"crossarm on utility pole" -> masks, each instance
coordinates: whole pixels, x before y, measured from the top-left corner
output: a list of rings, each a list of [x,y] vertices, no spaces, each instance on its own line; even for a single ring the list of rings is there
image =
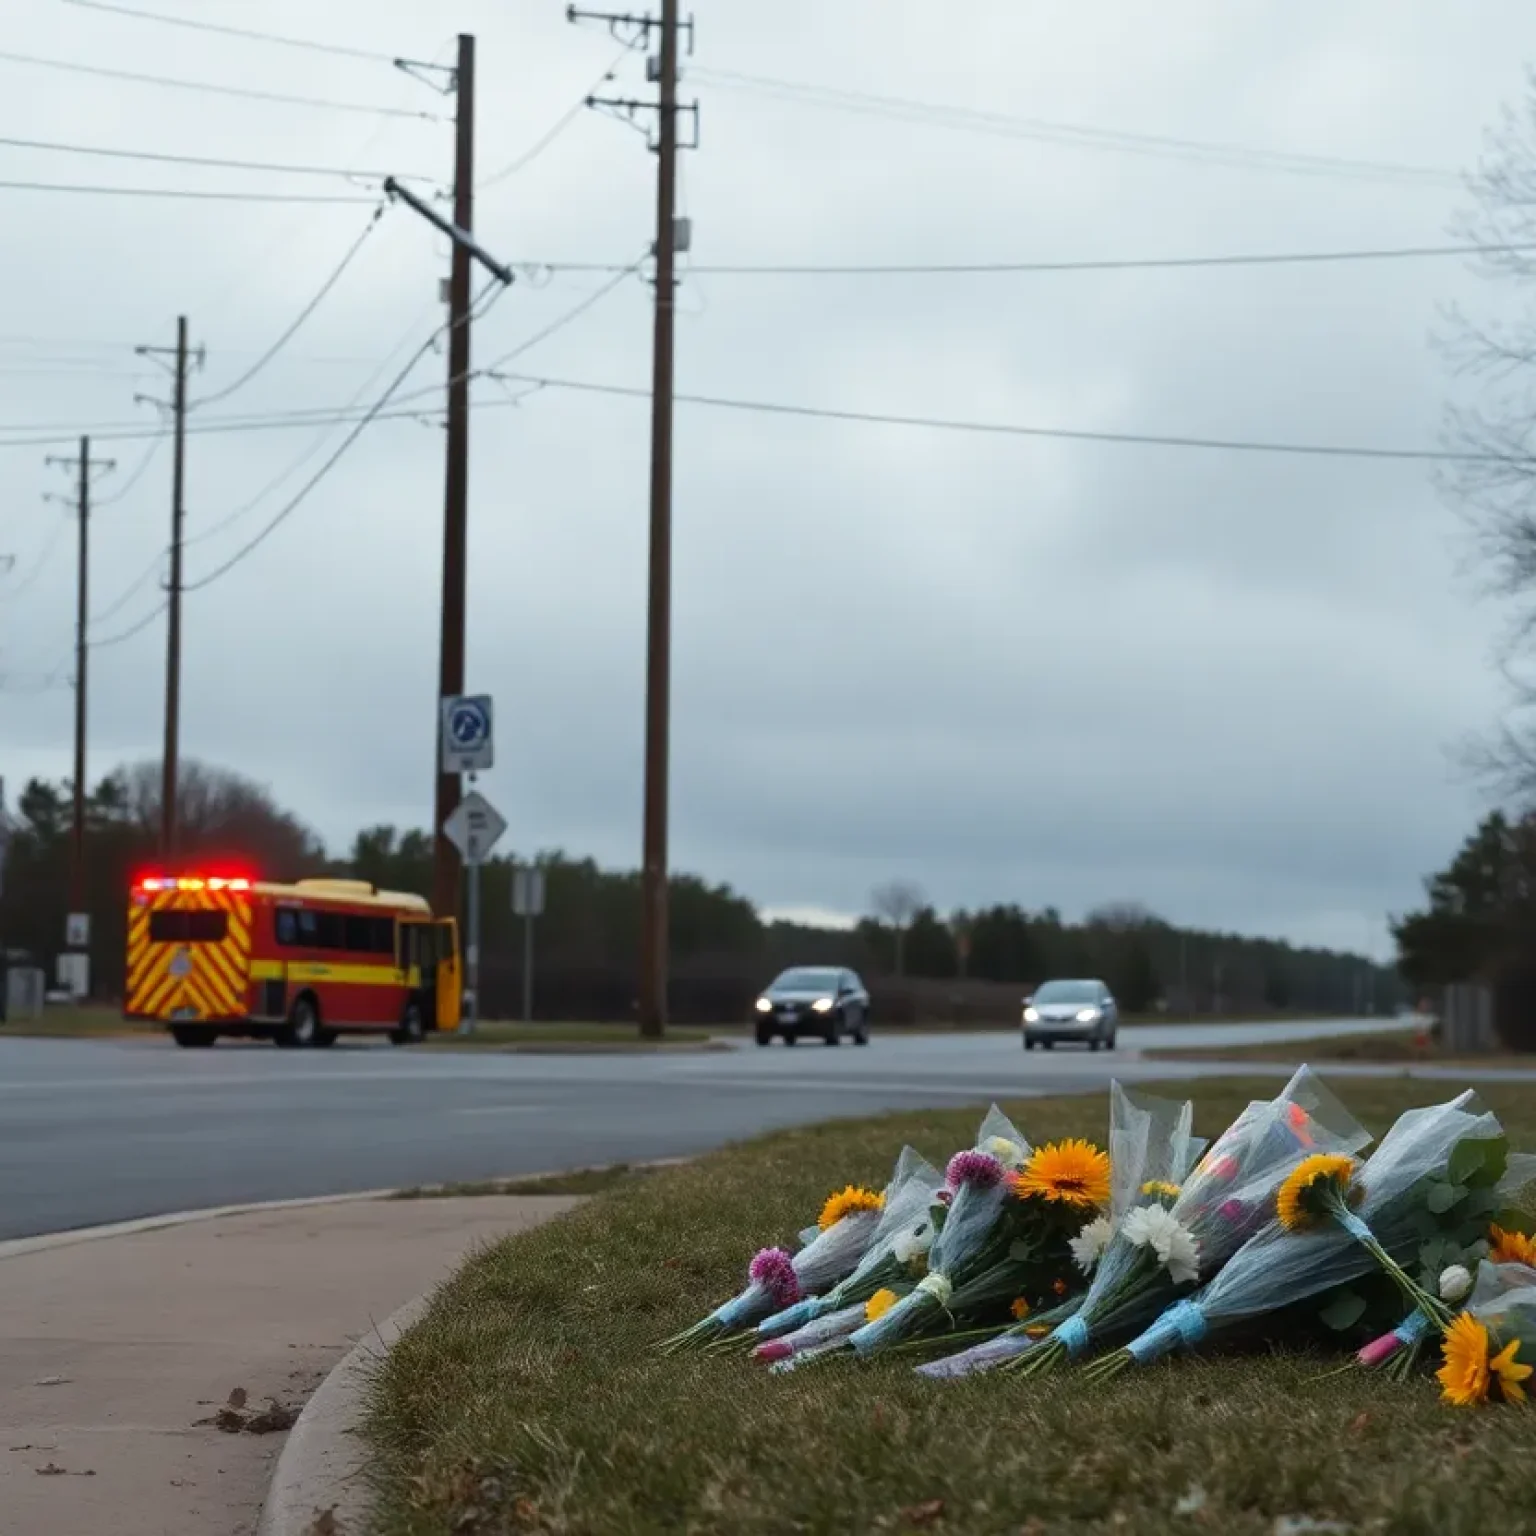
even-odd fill
[[[392,177],[387,177],[383,185],[385,193],[401,200],[477,261],[501,283],[510,286],[515,279],[511,268],[497,261],[479,242],[473,234],[444,217],[428,203]]]

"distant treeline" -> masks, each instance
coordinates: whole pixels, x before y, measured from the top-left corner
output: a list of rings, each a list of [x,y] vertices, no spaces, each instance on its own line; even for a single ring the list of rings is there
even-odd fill
[[[751,901],[728,886],[681,873],[671,880],[672,1013],[678,1021],[717,1022],[745,1017],[758,990],[782,967],[800,962],[857,968],[871,983],[877,1020],[1016,1020],[1023,992],[1052,976],[1100,976],[1111,985],[1127,1012],[1222,1013],[1350,1013],[1393,1008],[1403,997],[1396,975],[1354,956],[1234,935],[1180,930],[1133,904],[1104,908],[1079,925],[1009,904],[942,916],[928,906],[845,930],[763,921]],[[368,879],[383,888],[429,894],[432,844],[427,833],[378,826],[359,833],[345,859],[328,858],[319,840],[260,787],[226,771],[187,765],[180,790],[182,860],[189,868],[233,861],[275,880],[328,872]],[[604,870],[591,860],[545,851],[546,910],[536,923],[535,1014],[541,1018],[632,1019],[641,906],[638,872]],[[121,995],[127,884],[155,856],[159,768],[149,763],[112,774],[89,796],[87,905],[93,917],[92,970],[99,996]],[[32,780],[16,804],[0,893],[0,944],[50,959],[62,945],[68,902],[69,786]],[[522,999],[522,923],[511,911],[512,858],[492,860],[482,871],[482,1005],[485,1016],[515,1016]]]

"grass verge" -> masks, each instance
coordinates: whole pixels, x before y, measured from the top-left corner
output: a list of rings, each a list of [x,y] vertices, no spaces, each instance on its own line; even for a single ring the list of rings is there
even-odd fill
[[[107,1007],[49,1007],[39,1018],[0,1023],[0,1038],[106,1038],[165,1034],[165,1026],[125,1019],[118,1009]]]
[[[1513,1528],[1516,1471],[1536,1449],[1536,1413],[1447,1411],[1429,1379],[1399,1385],[1365,1374],[1319,1379],[1336,1357],[1302,1353],[1185,1359],[1097,1388],[1070,1374],[1036,1383],[992,1377],[942,1384],[921,1380],[897,1359],[775,1376],[735,1355],[660,1358],[651,1346],[738,1289],[748,1256],[762,1243],[791,1240],[833,1185],[882,1179],[904,1140],[938,1162],[971,1137],[978,1115],[969,1109],[883,1116],[780,1133],[609,1190],[563,1220],[482,1251],[452,1279],[377,1370],[365,1425],[376,1492],[375,1536],[636,1536],[683,1531],[697,1536],[932,1532],[984,1536],[1073,1536],[1202,1531],[1271,1536],[1285,1519],[1340,1522],[1329,1529],[1453,1536]],[[1017,1120],[1031,1139],[1106,1133],[1104,1095],[1017,1104]],[[1449,1096],[1443,1085],[1396,1081],[1342,1083],[1345,1099],[1379,1133],[1403,1108]],[[1194,1085],[1199,1131],[1213,1135],[1252,1097],[1272,1095],[1274,1082],[1227,1079]],[[1536,1090],[1492,1084],[1485,1092],[1518,1146],[1536,1147]]]

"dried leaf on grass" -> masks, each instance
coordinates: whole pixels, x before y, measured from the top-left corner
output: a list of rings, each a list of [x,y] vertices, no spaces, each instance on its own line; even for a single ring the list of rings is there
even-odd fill
[[[902,1520],[910,1525],[921,1526],[931,1525],[942,1519],[946,1505],[942,1498],[933,1498],[910,1507],[902,1512]]]
[[[239,1410],[245,1407],[249,1396],[243,1387],[237,1386],[230,1391],[227,1400],[227,1406],[232,1409]]]
[[[317,1512],[308,1532],[308,1536],[340,1536],[341,1527],[335,1515],[334,1506]]]
[[[55,1375],[42,1378],[33,1383],[38,1387],[49,1387],[70,1384],[72,1379],[61,1375]]]

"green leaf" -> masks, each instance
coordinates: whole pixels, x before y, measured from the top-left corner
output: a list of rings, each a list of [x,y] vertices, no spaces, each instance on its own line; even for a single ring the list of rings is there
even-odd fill
[[[1515,1207],[1507,1207],[1497,1211],[1491,1218],[1490,1225],[1496,1225],[1507,1232],[1516,1232],[1528,1236],[1536,1235],[1536,1217],[1530,1213]]]
[[[1507,1165],[1508,1143],[1504,1137],[1467,1137],[1458,1142],[1452,1151],[1447,1168],[1447,1178],[1455,1184],[1487,1187],[1497,1183],[1504,1173]]]
[[[1037,1250],[1037,1244],[1028,1238],[1020,1238],[1011,1244],[1007,1255],[1011,1261],[1022,1264],[1027,1263],[1033,1258]]]
[[[1366,1299],[1353,1290],[1340,1289],[1320,1311],[1319,1316],[1321,1322],[1330,1329],[1337,1332],[1347,1331],[1355,1325],[1366,1311]]]
[[[1430,1211],[1440,1215],[1446,1213],[1466,1195],[1466,1188],[1459,1184],[1437,1183],[1430,1187],[1427,1197],[1427,1204]]]
[[[1435,1239],[1422,1245],[1419,1251],[1419,1262],[1426,1273],[1432,1272],[1437,1278],[1441,1268],[1444,1267],[1447,1245],[1443,1239]]]

